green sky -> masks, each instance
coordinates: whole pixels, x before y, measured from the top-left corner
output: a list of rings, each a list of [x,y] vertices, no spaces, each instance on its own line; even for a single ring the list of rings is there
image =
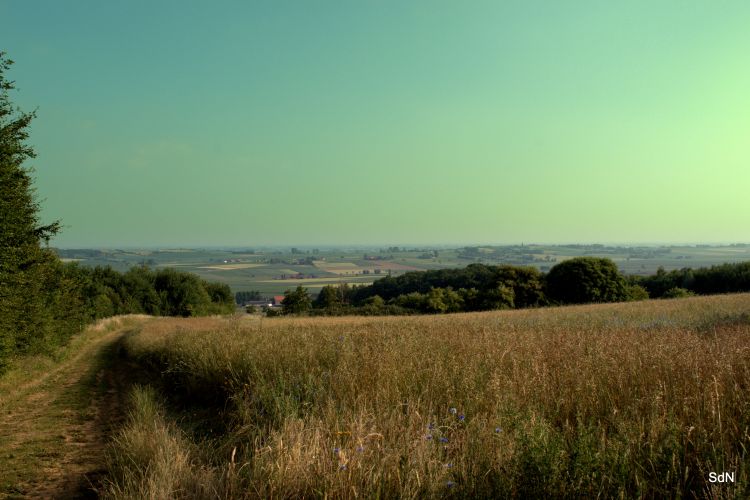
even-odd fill
[[[34,162],[45,219],[61,218],[67,228],[52,244],[64,247],[100,246],[579,242],[750,242],[750,2],[641,1],[621,2],[441,2],[437,1],[243,2],[76,2],[0,0],[0,48],[16,61],[10,75],[20,89],[12,98],[25,110],[39,109],[31,136],[39,156]]]

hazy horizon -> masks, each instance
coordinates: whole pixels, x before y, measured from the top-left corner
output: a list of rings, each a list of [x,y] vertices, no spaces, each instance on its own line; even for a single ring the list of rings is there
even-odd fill
[[[296,248],[300,250],[363,249],[386,249],[390,247],[398,247],[404,249],[424,248],[447,249],[453,249],[467,247],[553,246],[561,247],[578,245],[583,246],[601,245],[611,247],[692,247],[704,245],[715,247],[724,247],[734,245],[750,245],[748,241],[704,242],[563,242],[532,242],[511,243],[483,242],[431,243],[410,243],[406,242],[362,244],[351,243],[329,244],[307,244],[301,243],[283,244],[233,245],[211,244],[207,245],[189,244],[161,245],[148,245],[136,246],[132,245],[83,247],[79,246],[66,246],[50,244],[50,247],[65,250],[79,249],[104,250],[196,250],[204,249],[211,250],[244,250],[248,249],[259,250],[275,250]]]
[[[34,161],[43,221],[61,219],[66,228],[49,244],[59,248],[231,247],[392,245],[382,241],[412,241],[408,245],[475,244],[650,242],[654,244],[747,243],[747,216],[750,212],[750,128],[749,3],[632,2],[622,5],[593,2],[478,2],[463,5],[440,1],[295,4],[224,2],[201,7],[182,3],[6,2],[0,4],[5,21],[0,46],[16,62],[7,75],[19,88],[10,97],[25,111],[39,110],[29,137],[39,156]]]

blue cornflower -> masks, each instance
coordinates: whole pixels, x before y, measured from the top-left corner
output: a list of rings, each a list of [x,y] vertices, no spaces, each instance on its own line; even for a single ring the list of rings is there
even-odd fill
[[[365,449],[361,446],[358,446],[356,450],[359,452],[363,452],[364,450]]]
[[[430,440],[432,439],[432,435],[431,434],[427,434],[425,437],[425,439]]]
[[[466,415],[462,414],[457,418],[461,421],[464,421],[465,420],[465,416]]]
[[[453,407],[452,406],[449,410],[450,413],[455,415],[457,412],[457,408]]]
[[[334,453],[337,454],[341,451],[340,450],[338,447],[335,447],[333,450]]]
[[[453,464],[451,463],[448,463],[444,465],[446,468],[452,468]]]
[[[500,433],[502,431],[501,427],[496,427],[494,432],[496,433]]]
[[[456,484],[452,481],[447,481],[446,486],[450,488],[454,486]]]
[[[446,437],[441,437],[439,442],[446,443],[448,442],[448,438]]]

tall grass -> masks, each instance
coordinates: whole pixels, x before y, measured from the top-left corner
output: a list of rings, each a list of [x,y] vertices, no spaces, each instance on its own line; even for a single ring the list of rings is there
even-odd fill
[[[182,439],[200,442],[200,459],[172,462],[187,485],[199,476],[207,491],[176,485],[169,491],[185,497],[234,496],[273,498],[305,496],[352,497],[497,496],[530,497],[650,497],[675,496],[738,497],[749,495],[748,456],[750,417],[750,294],[635,303],[403,318],[320,318],[249,321],[213,319],[156,319],[125,340],[127,355],[161,378],[168,395],[183,406],[183,426],[190,429],[190,407],[212,407],[223,423],[218,435],[190,431]],[[708,482],[709,472],[735,472],[736,482],[728,485]],[[133,419],[128,433],[160,434],[146,425],[151,418]],[[116,476],[144,464],[138,457],[115,466]]]

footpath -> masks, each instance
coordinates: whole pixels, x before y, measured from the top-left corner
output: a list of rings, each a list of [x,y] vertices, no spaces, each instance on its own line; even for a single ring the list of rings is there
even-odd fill
[[[41,356],[24,360],[0,379],[0,498],[95,498],[106,470],[105,452],[108,441],[123,419],[128,375],[127,369],[119,355],[119,342],[127,331],[137,327],[146,317],[113,317],[102,321],[76,337],[59,353],[59,362]]]

